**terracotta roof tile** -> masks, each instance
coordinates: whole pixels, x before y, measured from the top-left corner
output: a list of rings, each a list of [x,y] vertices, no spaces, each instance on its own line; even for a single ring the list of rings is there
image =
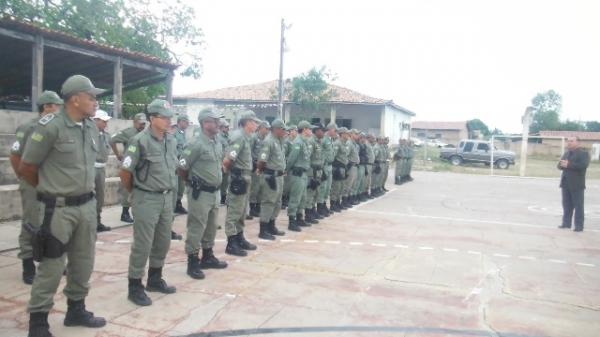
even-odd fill
[[[572,131],[539,131],[540,136],[551,137],[578,137],[582,140],[595,141],[600,141],[600,132],[594,132]]]

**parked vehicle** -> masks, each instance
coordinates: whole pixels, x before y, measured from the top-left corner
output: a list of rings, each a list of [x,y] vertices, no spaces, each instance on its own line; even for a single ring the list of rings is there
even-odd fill
[[[415,147],[421,147],[424,143],[421,139],[413,137],[409,140],[411,140]]]
[[[431,139],[427,141],[427,146],[441,148],[447,147],[448,145],[448,144],[443,142],[438,139]]]
[[[440,152],[440,158],[448,161],[456,166],[466,163],[483,163],[489,166],[492,159],[491,145],[489,142],[481,140],[462,140],[456,148],[443,148]],[[495,166],[501,169],[508,169],[510,165],[515,165],[515,153],[511,151],[498,150],[494,147],[493,155],[494,155],[493,161]]]

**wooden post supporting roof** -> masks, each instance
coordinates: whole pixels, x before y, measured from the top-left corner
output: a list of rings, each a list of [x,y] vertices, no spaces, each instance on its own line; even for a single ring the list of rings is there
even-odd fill
[[[122,100],[123,78],[123,62],[121,57],[117,57],[117,58],[114,64],[114,75],[113,80],[114,78],[113,89],[113,118],[120,118],[122,114]]]
[[[36,112],[38,111],[37,104],[38,99],[41,93],[43,88],[44,58],[44,38],[40,35],[36,35],[32,47],[32,72],[31,93],[31,97],[32,111]]]
[[[167,74],[166,81],[166,99],[172,106],[173,102],[173,72],[171,71]]]

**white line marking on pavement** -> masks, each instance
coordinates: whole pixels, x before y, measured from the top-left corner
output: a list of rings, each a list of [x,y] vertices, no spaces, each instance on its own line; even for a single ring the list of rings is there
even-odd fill
[[[396,244],[393,246],[397,248],[401,248],[405,249],[409,248],[409,246],[400,244]]]
[[[531,256],[518,256],[519,259],[528,260],[536,260],[536,258]]]
[[[421,250],[434,250],[434,249],[433,247],[423,246],[418,248]]]
[[[131,243],[131,241],[127,239],[124,239],[120,240],[116,240],[115,243],[123,243],[121,244]]]
[[[567,262],[563,260],[551,259],[550,259],[547,261],[554,263],[562,264],[566,264]]]
[[[448,252],[456,252],[460,251],[458,249],[450,248],[443,248],[443,251]]]
[[[474,255],[481,255],[482,253],[478,251],[472,251],[470,250],[466,253]]]
[[[259,238],[258,240],[259,242],[268,243],[272,243],[276,241],[272,240],[268,240]]]
[[[294,242],[297,240],[291,239],[283,239],[279,241],[286,243],[289,242]]]
[[[324,243],[329,244],[339,244],[342,242],[338,241],[333,241],[328,240],[324,241]]]
[[[595,265],[594,264],[586,263],[576,262],[578,263],[574,263],[579,266],[591,267],[595,267]]]
[[[506,258],[510,258],[511,256],[512,255],[504,254],[496,253],[492,255],[496,257]]]
[[[358,246],[360,246],[364,244],[361,242],[349,242],[349,245]]]
[[[101,241],[96,241],[96,245],[102,245],[105,243]]]
[[[320,241],[318,240],[304,240],[305,243],[317,243]]]
[[[378,247],[387,247],[387,244],[381,243],[371,243],[371,246]]]

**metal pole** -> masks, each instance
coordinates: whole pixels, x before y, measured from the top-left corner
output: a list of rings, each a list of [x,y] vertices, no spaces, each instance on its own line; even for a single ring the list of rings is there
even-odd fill
[[[279,72],[278,95],[278,106],[279,118],[282,119],[284,118],[283,113],[283,65],[284,59],[285,39],[284,35],[285,31],[285,25],[283,17],[281,20],[281,27],[280,50],[280,63]]]
[[[494,176],[494,141],[495,135],[492,135],[491,140],[491,145],[490,143],[491,150],[490,148],[491,153],[490,164],[490,175]]]
[[[528,137],[530,124],[532,119],[532,115],[534,110],[535,109],[531,107],[527,107],[522,119],[523,128],[522,133],[522,141],[520,161],[521,166],[520,167],[520,176],[524,178],[526,171],[527,157]]]

